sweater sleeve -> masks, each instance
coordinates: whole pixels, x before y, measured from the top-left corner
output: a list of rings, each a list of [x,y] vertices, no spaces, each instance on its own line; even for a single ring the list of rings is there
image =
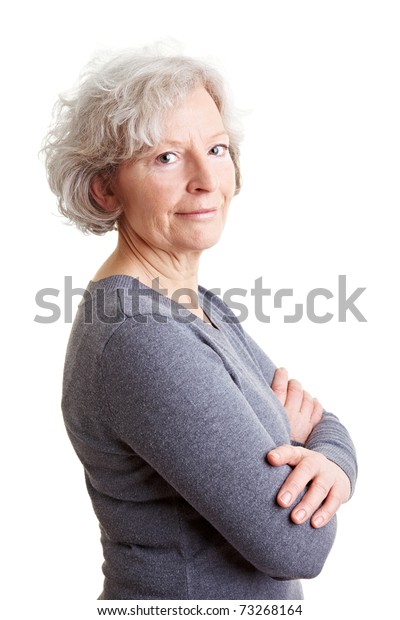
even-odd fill
[[[324,410],[322,419],[314,428],[307,440],[305,444],[293,443],[321,453],[342,468],[349,478],[351,487],[351,495],[353,494],[358,471],[355,447],[347,430],[337,417],[331,413]],[[247,343],[263,375],[269,384],[271,385],[276,368],[274,364],[254,340],[247,334],[245,334]]]
[[[290,519],[290,511],[278,506],[275,497],[291,469],[286,466],[274,468],[266,462],[266,453],[275,447],[274,441],[259,420],[215,351],[203,342],[191,340],[187,332],[184,337],[176,322],[170,322],[168,328],[153,321],[144,327],[129,318],[116,330],[104,349],[102,360],[102,373],[113,430],[207,520],[256,568],[274,578],[281,579],[312,578],[320,572],[333,543],[336,529],[335,518],[322,529],[313,529],[310,524],[294,525]]]

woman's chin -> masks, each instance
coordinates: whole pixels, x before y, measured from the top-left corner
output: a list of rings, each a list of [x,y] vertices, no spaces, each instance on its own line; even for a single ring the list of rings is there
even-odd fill
[[[198,234],[192,237],[185,239],[185,245],[188,251],[202,251],[210,248],[216,245],[220,239],[222,234],[222,229],[210,232],[206,233]]]

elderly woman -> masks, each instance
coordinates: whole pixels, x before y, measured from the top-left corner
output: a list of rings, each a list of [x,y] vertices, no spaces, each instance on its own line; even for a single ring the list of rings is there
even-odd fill
[[[232,196],[240,189],[238,134],[221,76],[212,68],[194,59],[132,52],[120,54],[86,72],[77,91],[61,100],[58,115],[46,143],[48,179],[62,212],[82,230],[99,234],[118,228],[118,246],[95,274],[77,313],[66,355],[62,408],[69,437],[84,467],[87,486],[100,526],[104,557],[104,589],[100,599],[302,599],[301,578],[315,577],[321,570],[335,538],[335,511],[351,494],[356,474],[355,453],[347,432],[335,416],[327,412],[282,368],[278,369],[247,334],[233,312],[218,297],[198,285],[197,276],[201,252],[217,243],[223,230]]]

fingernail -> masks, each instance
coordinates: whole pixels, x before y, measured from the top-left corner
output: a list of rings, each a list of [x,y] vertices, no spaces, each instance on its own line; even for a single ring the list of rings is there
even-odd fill
[[[315,527],[319,527],[324,521],[324,519],[321,515],[314,520],[313,519],[313,523]]]
[[[305,510],[301,509],[302,510],[297,511],[294,516],[295,516],[296,520],[300,522],[303,521],[306,516],[306,514]]]
[[[271,452],[270,455],[272,457],[275,459],[279,460],[280,458],[280,453],[278,452]]]
[[[292,497],[291,493],[287,491],[281,496],[280,495],[280,500],[283,504],[288,505],[290,504]]]

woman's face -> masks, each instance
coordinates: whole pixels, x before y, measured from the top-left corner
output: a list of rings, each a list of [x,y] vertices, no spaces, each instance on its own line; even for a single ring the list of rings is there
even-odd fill
[[[120,223],[133,237],[137,236],[152,247],[174,253],[200,251],[214,245],[220,237],[226,218],[229,205],[235,190],[235,170],[228,150],[229,140],[219,112],[213,100],[203,87],[198,87],[191,92],[182,103],[167,112],[163,135],[156,148],[137,161],[124,164],[119,169],[112,191],[116,201],[124,207]]]

